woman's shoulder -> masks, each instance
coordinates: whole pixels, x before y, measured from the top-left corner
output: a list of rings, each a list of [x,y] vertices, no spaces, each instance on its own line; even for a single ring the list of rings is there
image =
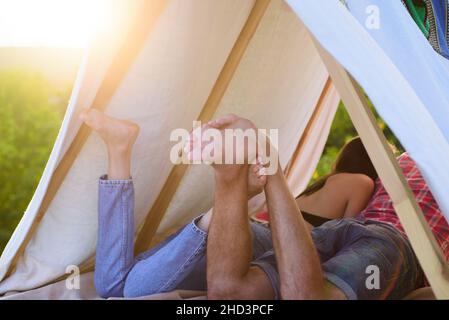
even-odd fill
[[[364,174],[356,173],[338,173],[329,177],[326,184],[332,185],[333,187],[340,186],[350,186],[354,187],[355,186],[369,189],[373,189],[376,183],[368,176]]]

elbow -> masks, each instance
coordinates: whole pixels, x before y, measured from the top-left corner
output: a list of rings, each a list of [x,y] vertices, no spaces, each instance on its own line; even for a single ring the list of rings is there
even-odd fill
[[[240,292],[241,292],[239,282],[234,280],[230,280],[226,281],[216,281],[208,282],[208,290],[207,296],[208,300],[238,300],[242,299]]]

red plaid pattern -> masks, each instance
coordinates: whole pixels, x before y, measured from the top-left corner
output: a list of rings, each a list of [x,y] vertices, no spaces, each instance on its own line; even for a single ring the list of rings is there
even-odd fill
[[[398,158],[399,164],[411,189],[413,192],[416,200],[420,206],[432,232],[435,236],[447,260],[449,261],[449,226],[433,196],[416,165],[416,164],[406,152]],[[385,189],[380,180],[377,179],[375,191],[366,209],[362,211],[359,217],[369,220],[374,220],[390,224],[403,233],[404,230],[394,209],[392,201]]]

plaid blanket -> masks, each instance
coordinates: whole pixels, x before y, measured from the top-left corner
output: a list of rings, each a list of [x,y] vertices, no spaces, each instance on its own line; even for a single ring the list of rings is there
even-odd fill
[[[401,0],[418,26],[426,37],[434,49],[440,54],[446,58],[449,58],[449,0]]]

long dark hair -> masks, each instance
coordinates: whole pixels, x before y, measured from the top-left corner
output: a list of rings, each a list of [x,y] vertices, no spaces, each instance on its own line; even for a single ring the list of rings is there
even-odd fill
[[[375,181],[379,177],[360,138],[356,137],[348,142],[344,145],[332,167],[332,171],[311,185],[297,197],[310,195],[321,189],[326,183],[328,178],[339,173],[353,173],[364,174],[366,175]]]

